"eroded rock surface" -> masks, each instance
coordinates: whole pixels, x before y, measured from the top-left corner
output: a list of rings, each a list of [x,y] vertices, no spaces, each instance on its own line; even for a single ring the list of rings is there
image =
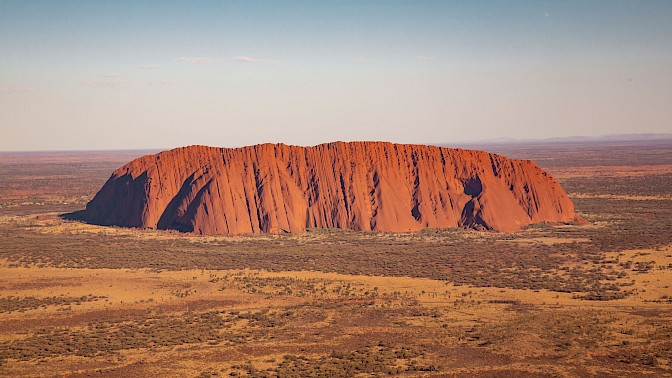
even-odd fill
[[[418,145],[406,145],[377,142],[337,142],[311,147],[288,146],[283,144],[265,144],[233,149],[198,146],[183,147],[139,158],[116,170],[86,208],[85,217],[91,223],[131,227],[169,229],[212,235],[225,234],[301,232],[310,227],[384,231],[416,231],[425,228],[463,227],[486,230],[513,231],[531,223],[546,222],[572,222],[578,220],[573,204],[557,181],[531,161],[515,160],[487,152]]]

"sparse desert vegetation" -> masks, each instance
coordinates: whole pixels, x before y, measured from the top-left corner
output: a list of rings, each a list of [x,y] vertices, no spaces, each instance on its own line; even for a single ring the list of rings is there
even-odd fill
[[[0,189],[0,376],[34,375],[307,377],[362,376],[664,376],[672,374],[672,205],[669,178],[672,173],[672,143],[651,146],[640,145],[538,148],[528,147],[504,151],[508,156],[534,159],[558,178],[589,225],[534,225],[516,233],[487,233],[459,229],[427,230],[417,233],[376,233],[313,229],[302,235],[221,237],[95,226],[64,219],[60,214],[80,210],[123,159],[68,156],[67,164],[59,157],[10,158],[0,154],[0,177],[22,176]]]

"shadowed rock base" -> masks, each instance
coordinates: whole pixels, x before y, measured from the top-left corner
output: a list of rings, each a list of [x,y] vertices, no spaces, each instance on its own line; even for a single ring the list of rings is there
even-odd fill
[[[94,224],[146,228],[171,229],[199,234],[300,233],[311,227],[403,232],[432,228],[467,227],[481,230],[514,231],[531,223],[580,221],[572,203],[555,179],[530,161],[513,160],[499,155],[484,152],[419,145],[405,145],[377,142],[336,142],[310,147],[265,144],[233,149],[198,146],[185,147],[141,157],[116,170],[86,208],[83,219]]]

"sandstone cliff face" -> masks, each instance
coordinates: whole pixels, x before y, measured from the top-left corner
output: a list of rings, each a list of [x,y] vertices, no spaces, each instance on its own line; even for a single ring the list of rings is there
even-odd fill
[[[309,147],[266,144],[233,149],[192,146],[141,157],[116,170],[86,208],[85,218],[92,223],[144,228],[172,229],[210,235],[225,234],[301,232],[310,227],[384,231],[415,231],[425,228],[467,227],[484,230],[513,231],[531,223],[544,222],[570,222],[578,219],[572,203],[556,181],[532,162],[516,160],[485,152],[418,145],[404,145],[375,142],[336,142]]]

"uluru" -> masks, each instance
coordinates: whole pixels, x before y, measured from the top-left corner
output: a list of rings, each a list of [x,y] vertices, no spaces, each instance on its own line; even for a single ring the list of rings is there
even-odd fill
[[[557,181],[532,161],[511,159],[482,151],[379,142],[335,142],[311,147],[292,146],[281,144],[263,144],[238,148],[190,146],[141,157],[117,169],[86,207],[83,219],[94,224],[157,229],[171,229],[205,235],[231,235],[255,233],[302,233],[308,228],[338,228],[366,231],[400,232],[417,231],[426,228],[447,228],[460,227],[481,230],[514,231],[532,223],[574,222],[580,219],[575,213],[573,204]]]

